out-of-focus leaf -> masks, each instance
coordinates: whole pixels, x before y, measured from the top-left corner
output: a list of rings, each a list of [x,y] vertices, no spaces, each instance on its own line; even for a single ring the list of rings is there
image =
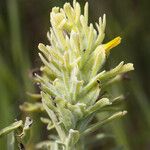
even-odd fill
[[[17,121],[13,123],[9,126],[5,128],[0,131],[0,137],[13,131],[14,130],[15,130],[21,126],[23,125],[23,121],[21,120],[19,121]]]
[[[37,103],[33,103],[25,102],[24,104],[20,105],[20,109],[23,111],[27,112],[31,112],[44,111],[44,109],[42,105],[42,103],[38,102]]]

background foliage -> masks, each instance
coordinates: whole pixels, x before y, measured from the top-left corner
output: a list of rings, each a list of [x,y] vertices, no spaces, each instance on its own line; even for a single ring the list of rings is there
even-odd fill
[[[113,122],[99,132],[107,132],[110,136],[104,138],[104,140],[100,140],[96,143],[93,143],[91,149],[113,149],[138,150],[149,150],[150,148],[150,103],[150,78],[149,80],[150,72],[149,66],[150,64],[150,38],[149,23],[150,13],[149,8],[150,4],[150,0],[127,0],[123,1],[117,0],[89,0],[90,8],[90,21],[93,22],[97,21],[98,17],[105,13],[107,14],[106,40],[107,41],[119,34],[122,38],[122,44],[113,50],[110,58],[107,63],[109,68],[118,64],[121,60],[125,60],[125,62],[133,62],[135,67],[135,71],[129,74],[129,80],[127,75],[125,76],[123,82],[117,86],[111,88],[113,94],[117,94],[121,92],[125,93],[126,99],[125,106],[128,111],[128,115],[122,120]],[[36,85],[32,84],[31,79],[32,73],[32,69],[38,67],[40,63],[37,53],[37,46],[39,42],[48,43],[46,36],[47,31],[50,25],[49,20],[49,12],[53,6],[62,6],[65,0],[47,0],[43,1],[39,0],[1,0],[0,3],[0,128],[2,128],[10,123],[14,121],[14,119],[23,117],[28,114],[21,113],[18,106],[26,100],[30,100],[26,94],[26,90],[31,92],[37,90]],[[40,130],[44,128],[43,127],[38,119],[39,114],[37,113],[32,116],[34,118],[32,143],[36,143],[41,139],[45,139],[46,133]],[[6,137],[0,139],[0,149],[6,149]],[[84,0],[80,1],[79,1],[82,5],[86,2]]]

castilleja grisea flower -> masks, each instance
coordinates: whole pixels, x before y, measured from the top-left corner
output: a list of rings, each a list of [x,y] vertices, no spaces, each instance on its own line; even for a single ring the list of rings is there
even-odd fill
[[[134,69],[131,63],[124,64],[124,62],[119,63],[116,67],[108,71],[104,70],[104,65],[109,56],[111,49],[117,46],[121,42],[121,38],[117,37],[107,43],[103,43],[105,35],[106,19],[105,13],[102,18],[99,18],[99,22],[94,25],[88,22],[89,17],[88,12],[88,3],[85,4],[84,8],[84,12],[82,15],[80,4],[74,0],[73,3],[73,7],[69,2],[64,4],[63,8],[55,7],[52,10],[50,14],[50,21],[51,25],[50,30],[47,35],[51,45],[45,45],[40,43],[38,47],[40,51],[39,55],[43,64],[41,67],[42,76],[36,75],[36,81],[40,83],[41,93],[41,101],[40,105],[43,111],[47,112],[49,119],[43,118],[41,120],[49,125],[49,129],[56,129],[58,137],[54,140],[45,142],[36,145],[40,148],[45,147],[52,150],[74,150],[87,149],[84,145],[84,138],[99,128],[101,125],[126,114],[126,111],[112,112],[111,111],[114,105],[116,99],[114,100],[104,96],[100,96],[104,88],[116,80],[117,80],[120,75]],[[102,112],[111,112],[111,114],[111,115],[102,121],[91,124],[91,122],[97,113],[101,113]]]

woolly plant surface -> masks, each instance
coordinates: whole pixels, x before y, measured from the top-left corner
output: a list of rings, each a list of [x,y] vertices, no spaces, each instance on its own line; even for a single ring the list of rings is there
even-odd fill
[[[105,88],[121,78],[121,75],[134,69],[133,64],[129,63],[125,64],[124,62],[119,63],[115,68],[107,71],[105,69],[105,63],[108,58],[112,48],[120,44],[122,38],[117,37],[107,43],[103,43],[105,35],[106,19],[106,14],[99,18],[99,22],[93,25],[94,24],[88,22],[89,17],[88,14],[88,3],[85,4],[84,8],[84,12],[82,15],[80,4],[74,0],[72,7],[70,3],[64,3],[63,8],[55,7],[52,10],[50,14],[50,21],[51,25],[50,30],[47,35],[51,45],[45,45],[40,43],[38,47],[40,51],[39,55],[43,64],[41,67],[42,76],[36,75],[36,80],[40,85],[41,92],[39,97],[41,97],[41,102],[33,104],[27,104],[28,107],[20,106],[20,108],[29,112],[38,109],[48,114],[49,118],[41,118],[41,121],[48,124],[47,130],[56,130],[56,134],[54,139],[39,143],[36,148],[55,150],[79,150],[86,149],[88,148],[84,145],[86,136],[90,136],[91,133],[97,130],[104,124],[110,121],[125,115],[127,111],[117,111],[117,109],[113,109],[119,98],[111,99],[104,95],[102,96]],[[97,113],[102,113],[104,112],[108,112],[109,116],[103,120],[92,124],[91,122],[95,117]],[[2,130],[0,133],[2,135],[17,129],[19,125],[13,125]]]

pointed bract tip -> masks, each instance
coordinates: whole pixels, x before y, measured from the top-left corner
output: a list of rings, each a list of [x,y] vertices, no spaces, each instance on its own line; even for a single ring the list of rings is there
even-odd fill
[[[122,115],[126,115],[128,113],[125,109],[123,112],[122,110]]]

